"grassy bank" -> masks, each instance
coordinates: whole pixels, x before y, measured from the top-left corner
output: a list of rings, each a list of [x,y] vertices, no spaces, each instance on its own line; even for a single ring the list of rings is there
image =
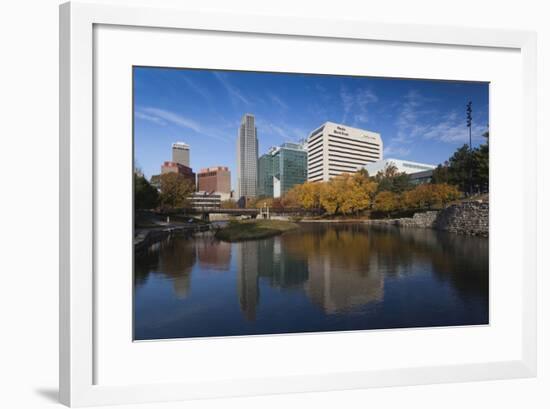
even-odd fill
[[[298,224],[286,221],[276,220],[252,220],[248,221],[230,222],[227,226],[217,231],[215,235],[218,239],[226,241],[239,241],[266,238],[281,234],[281,233],[298,228]]]

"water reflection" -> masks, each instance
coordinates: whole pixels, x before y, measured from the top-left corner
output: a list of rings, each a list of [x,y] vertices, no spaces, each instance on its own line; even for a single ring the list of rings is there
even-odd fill
[[[262,242],[251,241],[247,242],[239,243],[235,246],[236,261],[238,273],[237,276],[237,284],[240,306],[246,319],[253,320],[256,318],[256,308],[259,302],[259,288],[258,281],[259,259],[258,257],[259,253],[258,248]]]
[[[415,326],[480,324],[488,321],[488,240],[419,229],[376,228],[358,224],[304,224],[301,229],[270,239],[232,243],[219,242],[207,232],[193,238],[177,237],[165,241],[135,259],[135,316],[136,338],[143,339],[194,336],[223,335]],[[163,328],[154,320],[156,316],[173,317],[171,324]],[[202,311],[180,318],[175,314],[194,309]],[[168,284],[172,287],[171,296],[164,291]]]
[[[231,257],[231,243],[223,242],[217,240],[213,237],[208,235],[202,239],[196,242],[198,259],[200,267],[206,270],[211,270],[223,272],[228,270]]]

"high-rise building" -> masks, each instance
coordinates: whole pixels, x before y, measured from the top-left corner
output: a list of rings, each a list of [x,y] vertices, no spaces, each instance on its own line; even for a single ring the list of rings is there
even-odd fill
[[[258,160],[258,188],[257,193],[258,197],[273,197],[273,156],[271,151],[261,156]]]
[[[228,198],[231,192],[231,178],[230,171],[228,167],[217,166],[217,167],[202,168],[197,175],[198,187],[198,191],[212,193],[214,192],[219,193]]]
[[[190,167],[190,146],[183,142],[176,142],[172,144],[172,162],[178,163],[187,167]]]
[[[277,198],[282,196],[290,190],[294,186],[306,182],[307,178],[307,154],[302,145],[293,143],[286,143],[274,149],[271,154],[273,158],[273,197]]]
[[[308,181],[327,181],[332,177],[345,173],[354,173],[368,163],[379,161],[383,159],[383,144],[380,134],[373,132],[330,122],[327,122],[311,133],[307,140],[307,161],[308,165],[307,172]]]
[[[257,173],[258,151],[257,129],[255,125],[255,119],[254,115],[246,113],[242,118],[238,133],[237,142],[237,195],[246,199],[257,197]]]

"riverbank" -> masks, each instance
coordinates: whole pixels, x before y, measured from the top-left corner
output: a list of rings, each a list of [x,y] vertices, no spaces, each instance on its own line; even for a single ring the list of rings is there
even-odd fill
[[[278,235],[294,229],[299,228],[298,224],[292,222],[280,220],[253,220],[249,221],[238,221],[231,222],[226,226],[216,231],[215,237],[221,240],[231,242],[248,240],[261,239]]]
[[[210,230],[211,226],[210,224],[204,224],[187,223],[183,224],[167,224],[163,226],[158,226],[143,228],[139,228],[135,230],[134,239],[134,251],[137,253],[144,251],[152,245],[165,239],[172,235],[181,234],[192,234],[198,232],[206,231]]]

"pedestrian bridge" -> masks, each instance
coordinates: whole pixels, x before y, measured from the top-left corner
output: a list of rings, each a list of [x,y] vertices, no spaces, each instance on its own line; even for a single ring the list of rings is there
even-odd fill
[[[214,208],[202,208],[194,207],[196,208],[185,209],[182,213],[191,215],[195,215],[200,214],[202,219],[208,221],[210,214],[221,214],[237,216],[249,216],[252,218],[256,218],[260,213],[260,209],[244,209],[238,208],[234,209]]]
[[[312,213],[302,209],[292,208],[277,209],[271,208],[253,209],[247,208],[233,208],[229,209],[206,207],[202,208],[198,207],[181,209],[177,213],[189,215],[201,215],[202,220],[208,221],[211,214],[221,214],[237,216],[248,216],[252,218],[261,217],[270,218],[270,215],[284,215],[288,216],[297,215],[302,215]]]

